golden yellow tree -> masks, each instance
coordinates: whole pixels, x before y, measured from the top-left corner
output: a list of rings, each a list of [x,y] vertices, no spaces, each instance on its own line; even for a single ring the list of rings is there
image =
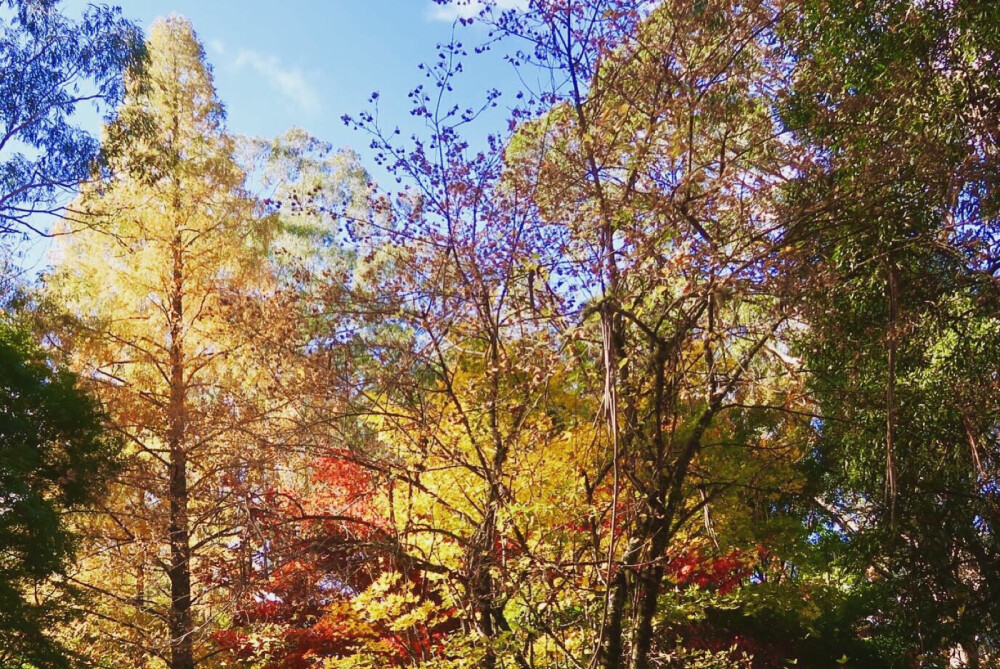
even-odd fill
[[[186,19],[172,17],[154,22],[148,37],[149,64],[144,77],[131,81],[118,123],[107,127],[105,141],[119,148],[115,177],[87,189],[77,203],[80,223],[67,223],[46,286],[51,300],[75,318],[59,339],[73,365],[93,381],[129,446],[123,471],[104,507],[88,521],[91,540],[76,578],[98,595],[84,641],[96,635],[106,662],[191,669],[210,651],[202,647],[218,619],[227,614],[228,595],[237,594],[253,571],[252,522],[262,431],[258,430],[268,412],[261,399],[269,384],[265,370],[251,364],[246,342],[230,313],[243,296],[266,293],[266,218],[257,215],[254,201],[243,189],[245,174],[236,162],[201,44]]]

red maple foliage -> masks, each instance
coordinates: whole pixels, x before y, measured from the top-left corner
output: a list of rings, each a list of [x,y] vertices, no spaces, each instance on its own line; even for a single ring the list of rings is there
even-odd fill
[[[323,658],[344,657],[363,650],[376,655],[388,666],[401,666],[442,652],[444,638],[460,626],[456,611],[443,609],[431,620],[402,629],[390,629],[387,623],[366,621],[351,602],[383,574],[390,573],[399,577],[394,588],[419,604],[430,600],[440,604],[419,571],[405,566],[392,551],[387,522],[374,503],[376,487],[370,471],[342,450],[315,461],[309,476],[309,499],[299,499],[287,491],[269,490],[263,497],[267,512],[258,514],[264,537],[258,569],[266,571],[262,586],[235,616],[232,628],[215,632],[212,639],[233,661],[264,660],[266,669],[307,669]]]

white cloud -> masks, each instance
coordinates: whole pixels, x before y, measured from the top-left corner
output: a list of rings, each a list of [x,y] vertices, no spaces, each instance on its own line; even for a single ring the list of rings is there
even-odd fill
[[[322,103],[319,93],[309,81],[307,75],[300,68],[287,66],[277,56],[250,49],[241,49],[229,56],[229,67],[239,70],[249,68],[262,78],[267,85],[276,91],[306,114],[315,115],[321,111]],[[225,56],[231,53],[220,40],[211,40],[208,44],[209,49],[220,56]]]
[[[469,18],[477,16],[487,4],[487,0],[452,0],[447,4],[432,3],[428,8],[427,14],[429,18],[436,21],[453,22],[460,18]],[[523,11],[527,9],[529,0],[493,0],[492,5],[500,10],[513,9]]]

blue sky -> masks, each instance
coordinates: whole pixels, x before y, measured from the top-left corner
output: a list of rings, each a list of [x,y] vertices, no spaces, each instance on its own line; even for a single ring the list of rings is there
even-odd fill
[[[295,125],[337,145],[364,149],[367,140],[344,126],[341,117],[367,108],[370,93],[380,91],[380,114],[387,123],[409,123],[406,93],[424,79],[416,65],[436,58],[435,44],[449,38],[456,15],[469,9],[443,7],[426,0],[155,0],[121,0],[124,13],[146,29],[156,17],[176,13],[189,18],[205,46],[207,56],[214,68],[218,93],[227,108],[230,132],[272,137]],[[496,53],[471,57],[460,87],[458,103],[475,101],[491,85],[510,90],[518,83],[512,70]],[[460,28],[462,41],[470,45],[485,36],[483,28]],[[516,5],[518,0],[503,0],[501,4]],[[65,4],[71,12],[74,3]]]

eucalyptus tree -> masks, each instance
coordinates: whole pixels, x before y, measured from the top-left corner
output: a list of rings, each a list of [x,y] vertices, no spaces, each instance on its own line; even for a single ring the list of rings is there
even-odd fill
[[[97,139],[83,128],[74,112],[90,103],[104,110],[122,100],[124,73],[142,63],[142,38],[139,29],[121,16],[120,8],[89,6],[78,20],[61,13],[58,0],[5,0],[0,3],[0,177],[0,233],[44,232],[51,216],[70,213],[63,208],[79,183],[90,178],[100,147]]]

